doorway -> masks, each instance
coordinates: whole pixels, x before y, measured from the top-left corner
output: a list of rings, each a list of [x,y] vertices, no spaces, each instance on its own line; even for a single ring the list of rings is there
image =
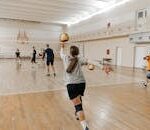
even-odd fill
[[[116,65],[118,66],[122,66],[122,48],[121,47],[117,47],[116,50]]]
[[[143,57],[145,57],[147,53],[147,48],[145,47],[135,47],[135,49],[134,54],[135,52],[134,57],[135,55],[134,60],[134,67],[137,68],[144,68],[146,64],[144,60],[143,61]]]

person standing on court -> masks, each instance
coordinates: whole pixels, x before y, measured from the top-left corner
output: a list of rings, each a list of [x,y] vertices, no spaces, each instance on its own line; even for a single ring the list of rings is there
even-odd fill
[[[33,45],[33,51],[32,56],[31,63],[36,63],[36,53],[37,55],[35,47]]]
[[[15,53],[16,55],[16,60],[19,61],[20,59],[20,52],[18,48]]]
[[[89,128],[86,120],[85,117],[84,111],[82,105],[82,96],[84,96],[84,92],[86,87],[86,83],[81,67],[83,66],[81,65],[86,65],[88,64],[86,59],[82,58],[78,56],[79,54],[79,48],[75,46],[71,46],[70,49],[70,55],[66,55],[64,52],[64,44],[62,44],[61,47],[60,55],[62,60],[63,60],[64,68],[65,70],[64,75],[65,85],[66,85],[69,97],[73,104],[75,108],[75,115],[77,120],[79,120],[83,129],[84,130],[89,130]]]
[[[18,48],[15,53],[16,55],[16,62],[20,64],[18,65],[21,65],[21,61],[20,52]]]
[[[45,51],[46,57],[47,71],[47,76],[50,76],[50,66],[51,64],[51,69],[52,67],[54,78],[56,75],[54,65],[54,55],[53,51],[49,46],[49,44],[45,45],[47,46],[47,49]]]

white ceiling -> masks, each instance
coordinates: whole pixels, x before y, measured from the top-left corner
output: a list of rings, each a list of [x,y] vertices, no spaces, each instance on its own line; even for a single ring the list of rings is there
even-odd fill
[[[113,5],[119,3],[117,2],[125,1],[123,0],[0,0],[0,18],[17,19],[24,20],[51,23],[70,24],[75,23],[82,20],[87,18],[92,15]],[[126,1],[128,0],[124,0]]]

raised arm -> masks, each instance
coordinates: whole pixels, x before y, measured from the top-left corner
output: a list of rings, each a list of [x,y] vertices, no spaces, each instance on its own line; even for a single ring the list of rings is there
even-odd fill
[[[60,55],[61,59],[64,59],[66,55],[65,56],[64,49],[64,44],[61,44]]]

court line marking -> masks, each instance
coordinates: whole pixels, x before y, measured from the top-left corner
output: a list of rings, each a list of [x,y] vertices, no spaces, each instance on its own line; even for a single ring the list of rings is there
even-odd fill
[[[32,94],[42,93],[47,92],[45,93],[58,91],[66,90],[67,93],[67,90],[65,86],[63,87],[65,88],[57,88],[49,90],[32,90],[34,91],[30,90],[32,91],[20,92],[14,92],[4,93],[0,93],[0,96],[14,96],[18,95],[31,94]],[[100,85],[97,84],[87,85],[87,88],[93,88],[108,87],[112,87],[110,88],[115,87],[116,84],[118,88],[119,86],[117,85],[128,84],[135,84],[135,85],[139,83],[137,82],[128,82],[126,83],[122,83],[108,84],[98,84]]]

